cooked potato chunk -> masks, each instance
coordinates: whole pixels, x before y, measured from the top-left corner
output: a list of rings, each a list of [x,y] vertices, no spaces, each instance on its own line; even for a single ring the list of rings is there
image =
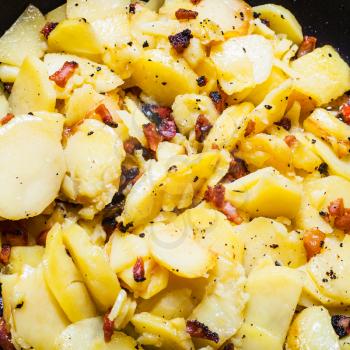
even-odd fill
[[[58,7],[46,14],[46,17],[45,15],[47,22],[49,22],[58,23],[66,19],[66,12],[67,8],[66,4],[65,4]]]
[[[14,83],[20,71],[20,68],[15,66],[5,64],[1,63],[3,64],[0,64],[0,80],[5,83]]]
[[[297,315],[290,328],[287,340],[286,347],[287,350],[340,350],[339,340],[331,324],[331,318],[328,310],[323,307],[311,307],[304,310],[298,315]]]
[[[30,246],[22,247],[19,246],[11,248],[11,252],[10,259],[8,267],[11,274],[21,274],[26,266],[30,266],[36,268],[42,261],[45,249],[40,246]]]
[[[0,39],[0,62],[20,67],[27,56],[40,57],[43,55],[46,45],[44,38],[40,33],[40,31],[45,24],[45,18],[37,8],[32,5],[31,4],[13,25]]]
[[[12,220],[17,220],[34,216],[39,214],[46,209],[56,197],[66,170],[63,152],[60,140],[61,137],[57,131],[57,124],[47,121],[35,116],[26,115],[17,117],[13,119],[7,124],[0,128],[0,160],[2,167],[5,171],[1,172],[0,179],[1,188],[0,211],[0,217]]]
[[[9,104],[5,96],[0,94],[0,118],[4,117],[9,111]]]
[[[48,73],[44,64],[38,58],[32,57],[27,57],[22,66],[13,86],[9,101],[11,111],[15,114],[21,114],[39,111],[46,111],[53,112],[55,108],[56,98],[56,93],[53,84],[49,79]]]
[[[296,74],[295,84],[295,89],[305,95],[312,97],[319,106],[328,103],[333,99],[335,99],[343,94],[350,89],[350,68],[343,60],[335,49],[330,46],[324,46],[292,62],[291,65]]]

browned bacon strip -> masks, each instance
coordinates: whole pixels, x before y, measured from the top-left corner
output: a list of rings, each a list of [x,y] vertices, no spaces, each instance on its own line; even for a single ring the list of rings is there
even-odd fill
[[[200,322],[196,320],[188,320],[186,324],[186,328],[187,332],[192,336],[190,337],[205,339],[211,341],[215,343],[219,343],[219,335],[215,332],[211,331],[207,326]]]
[[[179,54],[183,53],[185,49],[189,47],[190,43],[190,41],[193,37],[191,30],[187,29],[185,29],[185,30],[181,32],[174,35],[170,35],[169,37],[169,41],[173,47]]]
[[[117,128],[118,126],[119,125],[115,122],[114,121],[112,116],[107,108],[104,104],[100,104],[96,109],[95,111],[101,118],[104,123],[109,126],[113,128]]]
[[[64,63],[64,64],[59,70],[49,77],[49,79],[55,82],[58,87],[64,88],[66,85],[69,79],[73,76],[75,71],[78,67],[78,63],[73,61],[69,62],[68,61]]]
[[[317,42],[317,38],[312,36],[305,36],[303,41],[301,44],[297,53],[297,58],[299,58],[307,54],[312,52],[316,47]]]
[[[199,12],[195,11],[184,9],[181,8],[176,11],[175,15],[178,20],[185,20],[196,19],[198,15],[198,13]]]
[[[133,275],[135,282],[140,283],[144,282],[146,280],[145,275],[144,262],[142,258],[140,257],[138,257],[136,262],[133,268]]]
[[[317,229],[313,229],[305,232],[303,239],[304,246],[307,254],[307,259],[309,260],[321,252],[326,236],[323,232]]]
[[[2,118],[0,122],[2,126],[3,125],[4,125],[11,121],[14,117],[14,115],[10,113],[9,113],[4,117]]]
[[[42,27],[41,34],[47,39],[52,31],[57,27],[58,23],[56,22],[47,22],[43,28]]]
[[[150,124],[143,125],[143,131],[146,138],[148,142],[149,146],[150,149],[155,152],[157,149],[159,144],[162,140],[162,138],[160,134],[158,132],[155,124],[153,123],[148,123]]]
[[[202,114],[200,114],[197,119],[195,126],[195,130],[196,140],[199,142],[203,142],[209,133],[213,126],[206,117]]]

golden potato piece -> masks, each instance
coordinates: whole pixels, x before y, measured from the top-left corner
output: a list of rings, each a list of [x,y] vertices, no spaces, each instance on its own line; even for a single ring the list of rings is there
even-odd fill
[[[8,266],[10,274],[21,274],[25,266],[28,265],[34,268],[36,268],[42,261],[45,250],[44,247],[38,246],[26,246],[24,247],[18,246],[16,247],[12,247],[11,250],[10,261]]]
[[[47,22],[51,22],[58,23],[66,19],[66,12],[67,8],[66,4],[64,4],[47,13],[45,17]]]

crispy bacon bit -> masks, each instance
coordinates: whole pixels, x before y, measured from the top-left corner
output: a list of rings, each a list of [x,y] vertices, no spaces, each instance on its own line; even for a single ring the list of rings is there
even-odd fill
[[[73,76],[75,71],[78,67],[79,66],[77,62],[72,61],[68,62],[68,61],[64,63],[64,64],[59,70],[49,77],[49,79],[55,82],[59,87],[64,88],[66,85],[69,79]]]
[[[105,314],[103,320],[103,325],[104,339],[106,343],[109,343],[111,341],[114,330],[114,322],[109,319],[109,312]]]
[[[137,167],[133,167],[129,169],[125,168],[127,167],[122,167],[122,173],[119,191],[121,192],[130,184],[134,185],[138,179],[140,175],[140,171]]]
[[[56,28],[59,23],[55,22],[47,22],[43,28],[42,28],[41,33],[47,40],[49,36],[52,31]]]
[[[145,275],[144,262],[142,258],[140,257],[138,257],[136,262],[133,268],[133,275],[135,282],[140,283],[144,282],[146,280]]]
[[[181,8],[182,9],[178,9],[175,14],[177,19],[180,20],[185,20],[196,19],[198,15],[198,12],[196,11],[189,10]]]
[[[345,209],[344,202],[343,198],[339,198],[334,201],[332,201],[328,207],[328,210],[330,215],[335,217],[344,216],[345,214]]]
[[[186,324],[186,331],[192,336],[190,337],[205,339],[211,341],[215,343],[219,343],[219,335],[215,332],[211,331],[207,326],[197,320],[188,320]]]
[[[168,107],[164,107],[151,104],[143,104],[142,107],[142,111],[149,120],[154,123],[158,126],[161,123],[162,119],[169,119],[173,117],[171,117],[172,109]]]
[[[250,120],[249,120],[245,133],[245,137],[248,137],[249,136],[254,132],[256,124],[254,121]]]
[[[210,92],[209,96],[214,104],[215,106],[215,107],[219,113],[222,113],[225,108],[225,103],[226,103],[224,95],[221,92],[217,91],[213,91],[215,92]]]
[[[285,117],[280,120],[280,121],[275,123],[275,125],[279,126],[284,128],[285,130],[290,131],[292,124],[291,125],[291,120]]]
[[[332,217],[334,217],[334,227],[338,229],[343,231],[348,232],[350,231],[350,209],[344,207],[344,202],[342,198],[340,198],[336,200],[332,202],[331,202],[328,208],[329,214]]]
[[[201,1],[202,0],[191,0],[191,3],[195,5],[199,4]]]
[[[307,54],[312,52],[316,47],[317,42],[317,38],[310,36],[305,36],[303,42],[302,42],[296,55],[297,58],[299,58]]]
[[[104,123],[109,126],[113,128],[117,128],[118,126],[119,125],[115,122],[114,121],[112,116],[107,108],[104,104],[100,104],[96,109],[95,111],[101,118]]]
[[[223,182],[231,182],[243,177],[249,174],[248,168],[246,162],[240,158],[234,157],[231,161],[229,170],[225,177],[224,176]]]
[[[295,146],[297,143],[298,142],[295,136],[293,135],[289,135],[284,138],[285,143],[291,148]]]
[[[160,135],[161,135],[163,140],[167,141],[171,141],[176,135],[177,131],[177,128],[175,122],[173,118],[170,119],[166,118],[168,119],[163,119],[158,127],[158,131]]]
[[[6,116],[1,119],[0,123],[2,126],[6,124],[11,121],[14,117],[14,115],[10,113],[9,112]]]
[[[205,139],[209,133],[213,126],[207,118],[202,114],[200,114],[197,119],[195,126],[195,131],[196,139],[197,141],[202,143]]]
[[[11,335],[7,328],[7,326],[5,321],[2,317],[0,320],[0,349],[7,350],[15,350],[15,348],[11,341]]]
[[[143,125],[143,131],[146,138],[148,142],[149,146],[149,147],[152,151],[156,152],[157,149],[159,144],[162,140],[162,138],[160,134],[158,132],[155,124],[153,123],[148,123],[150,124]]]
[[[208,189],[205,194],[205,200],[212,203],[216,208],[226,215],[228,219],[238,225],[242,223],[243,221],[236,209],[230,202],[226,201],[225,200],[225,190],[224,185],[220,184],[213,187],[208,187]]]
[[[347,102],[343,104],[340,108],[340,117],[344,123],[350,125],[350,100],[347,101]]]
[[[42,230],[36,238],[36,243],[41,246],[45,247],[46,245],[46,241],[49,230],[44,230],[43,232]]]
[[[322,248],[323,247],[326,236],[323,232],[317,229],[312,229],[305,232],[303,239],[304,246],[307,254],[307,259],[309,260],[313,257],[320,253]]]
[[[4,264],[2,265],[7,265],[9,262],[10,257],[11,253],[11,246],[6,244],[3,244],[0,253],[0,263]]]
[[[350,230],[350,213],[348,212],[347,211],[345,215],[340,217],[336,217],[334,220],[334,227],[340,230],[342,230],[346,232],[349,232]]]
[[[334,315],[333,317],[332,315],[331,322],[333,327],[337,335],[341,338],[342,338],[350,334],[350,317],[342,315]]]
[[[129,13],[134,14],[136,13],[136,5],[135,3],[131,3],[129,6]]]
[[[0,222],[0,229],[2,236],[2,242],[3,244],[7,244],[11,246],[26,246],[28,243],[28,235],[25,223],[25,221],[6,221],[8,220]]]
[[[142,148],[142,146],[140,142],[134,137],[130,137],[128,140],[124,141],[124,149],[126,153],[131,155],[137,150],[143,149]]]
[[[190,41],[193,37],[191,30],[187,29],[185,29],[185,30],[181,32],[174,35],[171,35],[168,37],[169,41],[173,47],[179,54],[183,53],[185,49],[189,47],[190,43]]]
[[[13,83],[4,83],[3,86],[6,93],[11,94],[13,86]]]
[[[318,168],[319,173],[324,176],[329,176],[328,168],[329,168],[327,163],[321,163],[319,167]]]
[[[208,81],[208,79],[203,75],[204,76],[200,76],[197,80],[197,84],[199,87],[203,87],[207,85]]]

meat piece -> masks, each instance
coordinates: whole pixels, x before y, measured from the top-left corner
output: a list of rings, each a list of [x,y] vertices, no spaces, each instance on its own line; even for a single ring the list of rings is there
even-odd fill
[[[328,206],[329,215],[334,218],[334,227],[340,230],[342,230],[346,232],[350,232],[350,209],[344,207],[344,200],[340,198],[330,203],[329,208]]]
[[[249,136],[254,132],[256,124],[254,121],[250,120],[248,123],[245,133],[245,135],[243,136],[247,137]]]
[[[13,114],[9,113],[1,119],[0,123],[2,126],[6,124],[12,120],[15,116]]]
[[[317,38],[312,36],[305,36],[303,42],[302,42],[296,55],[297,58],[299,58],[307,54],[312,52],[316,47],[317,42]]]
[[[169,37],[169,41],[173,47],[179,54],[183,53],[185,49],[189,47],[190,43],[190,41],[193,37],[191,30],[187,29],[185,29],[185,30],[181,32],[174,35],[170,35]]]
[[[13,83],[3,83],[3,85],[4,89],[7,94],[11,94],[13,86]]]
[[[162,140],[162,138],[160,134],[158,132],[155,124],[153,123],[148,123],[150,124],[143,125],[143,131],[146,138],[148,142],[149,146],[149,147],[152,151],[156,152],[157,149],[159,144]]]
[[[197,141],[202,143],[205,139],[209,133],[213,126],[206,117],[202,114],[198,116],[195,126],[195,131],[196,139]]]
[[[0,263],[4,265],[7,265],[9,263],[11,252],[11,246],[7,244],[3,244],[0,253]]]
[[[159,105],[147,104],[143,104],[142,107],[142,111],[149,120],[154,123],[158,126],[160,123],[162,119],[166,119],[171,118],[171,114],[172,112],[171,108],[167,107],[157,106]]]
[[[136,5],[135,3],[131,3],[129,6],[129,13],[134,14],[136,13]]]
[[[334,218],[334,227],[340,230],[342,230],[346,232],[350,232],[350,213],[348,212],[347,211],[346,215]]]
[[[234,156],[232,160],[231,161],[229,170],[225,177],[224,176],[223,182],[232,182],[249,174],[249,171],[247,165],[245,161],[239,158],[235,157]]]
[[[191,0],[191,3],[195,5],[199,4],[201,1],[202,0]]]
[[[340,107],[340,116],[343,121],[347,124],[350,125],[350,100],[349,100]]]
[[[329,168],[327,163],[321,163],[319,167],[318,168],[319,173],[324,176],[329,176],[329,173],[328,168]]]
[[[15,350],[15,348],[11,341],[11,335],[7,328],[7,326],[5,320],[2,318],[0,318],[0,349],[5,350]]]
[[[230,202],[226,201],[225,201],[221,209],[222,213],[226,215],[227,219],[232,222],[233,222],[238,225],[242,224],[243,220],[238,213],[237,210]]]
[[[139,169],[136,167],[129,168],[129,169],[125,167],[122,167],[122,174],[120,183],[119,192],[123,192],[128,185],[130,184],[134,185],[141,175]]]
[[[337,335],[341,338],[345,337],[350,334],[350,317],[342,315],[334,315],[333,317],[332,315],[331,322],[333,327]]]
[[[59,70],[49,77],[49,79],[55,82],[58,87],[64,88],[66,85],[68,81],[74,74],[76,70],[79,66],[77,62],[72,61],[68,62],[68,61],[64,63],[64,64]]]
[[[47,40],[49,36],[52,31],[57,27],[58,23],[56,22],[47,22],[43,28],[42,28],[41,33]]]
[[[328,207],[329,214],[332,216],[337,217],[345,215],[345,211],[344,202],[343,198],[339,198],[334,201],[332,201]]]
[[[215,332],[211,331],[207,326],[200,322],[196,320],[190,321],[192,320],[188,320],[186,324],[186,328],[187,332],[192,336],[190,337],[205,339],[211,341],[215,343],[219,343],[219,335]]]
[[[126,153],[131,155],[134,154],[135,151],[138,150],[142,149],[142,146],[140,142],[134,137],[130,137],[128,140],[124,141],[124,149]]]
[[[279,126],[284,128],[285,130],[290,131],[292,124],[291,125],[291,120],[285,117],[280,120],[280,121],[275,123],[275,125]]]
[[[326,236],[323,232],[317,229],[312,229],[305,232],[303,239],[304,246],[307,254],[307,259],[309,260],[313,257],[321,252]]]
[[[136,262],[133,268],[133,275],[135,282],[140,283],[144,282],[146,280],[145,275],[144,262],[142,258],[140,257],[138,257]]]
[[[28,234],[25,221],[12,221],[6,220],[1,222],[0,223],[0,229],[2,236],[2,242],[3,244],[7,244],[11,246],[27,246],[28,244]]]
[[[103,122],[104,123],[110,127],[115,128],[119,127],[117,126],[119,125],[115,122],[114,121],[112,116],[107,108],[104,104],[101,104],[96,108],[95,113],[99,115]]]
[[[184,9],[181,8],[176,11],[175,15],[178,20],[185,20],[196,19],[198,15],[198,13],[199,12],[195,11]]]
[[[212,91],[214,92],[210,92],[209,96],[214,104],[215,106],[215,107],[219,113],[222,113],[225,108],[226,103],[226,99],[223,93],[219,91]]]
[[[207,85],[208,81],[208,79],[204,76],[200,76],[197,80],[197,84],[199,87],[203,87]]]
[[[114,322],[109,319],[109,311],[108,313],[104,315],[103,321],[103,325],[104,339],[106,343],[110,342],[112,338],[114,330]]]
[[[162,119],[159,126],[158,127],[158,132],[161,136],[163,140],[167,141],[171,141],[176,135],[177,131],[177,127],[175,122],[173,118],[165,118],[167,119]]]
[[[295,146],[297,143],[298,142],[295,136],[293,135],[289,135],[284,138],[285,143],[291,148]]]

